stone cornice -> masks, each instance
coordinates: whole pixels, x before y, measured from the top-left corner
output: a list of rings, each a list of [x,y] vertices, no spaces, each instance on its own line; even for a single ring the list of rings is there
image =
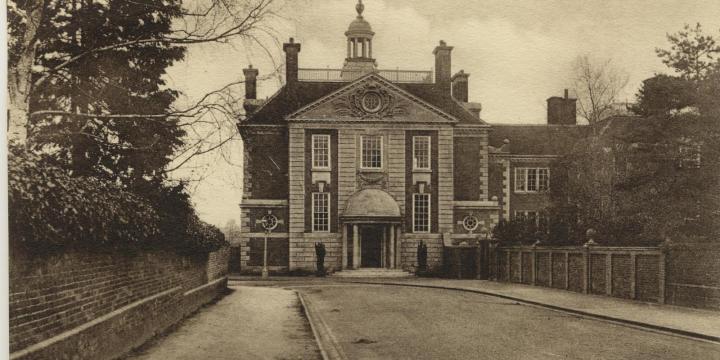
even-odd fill
[[[454,208],[463,209],[465,208],[470,209],[486,208],[491,209],[498,209],[501,207],[497,201],[453,201]]]
[[[286,117],[286,121],[308,121],[308,119],[298,119],[299,116],[325,103],[339,99],[369,82],[375,82],[381,84],[384,89],[392,93],[396,96],[399,96],[428,110],[443,118],[446,122],[459,123],[458,119],[442,110],[426,102],[378,75],[374,73],[370,73],[323,97],[318,100],[299,109]],[[356,122],[368,122],[368,119],[357,119]],[[381,119],[384,123],[393,120]],[[309,119],[313,121],[325,120],[323,119]]]
[[[241,203],[239,204],[240,208],[253,208],[270,207],[274,208],[283,207],[288,207],[288,200],[260,199],[243,199]]]

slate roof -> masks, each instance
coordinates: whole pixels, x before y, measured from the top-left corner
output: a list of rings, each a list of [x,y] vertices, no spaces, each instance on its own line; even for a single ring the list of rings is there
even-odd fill
[[[583,125],[548,125],[544,124],[532,125],[511,125],[505,124],[497,125],[491,124],[491,130],[489,138],[489,145],[498,148],[502,146],[505,139],[510,141],[508,148],[511,155],[560,155],[569,153],[577,142],[581,141],[589,135],[591,131],[589,126]]]
[[[298,82],[296,87],[295,96],[292,96],[285,85],[263,106],[254,114],[242,123],[260,124],[283,124],[285,116],[290,114],[304,106],[309,104],[339,89],[347,84],[342,82]]]
[[[284,124],[284,117],[317,100],[347,85],[349,82],[304,82],[300,81],[297,84],[294,98],[285,85],[263,106],[259,110],[243,123],[252,124]],[[433,84],[400,83],[395,85],[456,118],[462,123],[482,124],[482,122],[449,95],[436,91]]]

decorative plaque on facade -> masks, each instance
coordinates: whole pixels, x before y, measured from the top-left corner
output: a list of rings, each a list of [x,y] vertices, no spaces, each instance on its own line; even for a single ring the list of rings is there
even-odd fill
[[[333,101],[333,105],[336,113],[341,116],[348,116],[362,118],[385,118],[392,117],[396,115],[403,115],[408,113],[407,104],[402,101],[380,86],[381,85],[373,80],[356,89],[352,90],[344,96]]]

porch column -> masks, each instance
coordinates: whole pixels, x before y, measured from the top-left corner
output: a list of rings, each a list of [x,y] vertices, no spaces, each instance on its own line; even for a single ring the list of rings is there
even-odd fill
[[[395,259],[396,267],[399,267],[398,268],[402,266],[401,249],[402,245],[401,244],[401,231],[402,226],[398,225],[397,227],[396,225],[395,238],[396,245],[395,248]]]
[[[348,238],[348,227],[346,224],[342,224],[342,242],[341,263],[341,269],[347,269],[348,263],[348,250],[347,246]]]
[[[361,254],[360,253],[359,232],[359,228],[357,224],[353,224],[353,268],[357,270],[360,266],[360,258]]]
[[[389,268],[393,269],[395,268],[395,225],[390,225],[390,246],[389,248],[390,252],[389,256],[390,260]]]
[[[381,241],[380,252],[380,267],[382,268],[386,268],[387,266],[387,261],[386,257],[387,251],[386,252],[387,241],[387,228],[383,227],[382,235],[380,241]]]

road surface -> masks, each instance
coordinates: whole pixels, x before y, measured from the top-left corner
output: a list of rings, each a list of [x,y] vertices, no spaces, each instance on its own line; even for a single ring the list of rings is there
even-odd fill
[[[485,295],[437,289],[350,284],[338,285],[309,284],[305,286],[289,286],[301,292],[314,313],[328,329],[341,352],[347,359],[720,359],[720,345],[576,316]]]

